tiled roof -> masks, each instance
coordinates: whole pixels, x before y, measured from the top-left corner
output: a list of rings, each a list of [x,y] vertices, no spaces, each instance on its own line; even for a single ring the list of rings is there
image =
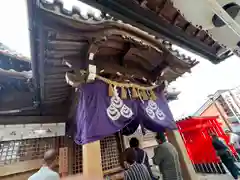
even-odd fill
[[[22,54],[15,51],[11,49],[7,46],[0,42],[0,54],[2,54],[10,57],[15,58],[19,60],[25,61],[29,61],[31,60],[27,57],[23,55]]]
[[[190,56],[186,56],[186,55],[182,53],[181,54],[179,50],[175,49],[173,49],[173,45],[168,41],[163,41],[162,43],[166,49],[168,49],[170,51],[172,55],[176,56],[176,58],[177,58],[189,64],[189,65],[194,65],[194,67],[197,63],[198,65],[198,61],[195,59],[194,59]],[[191,66],[192,69],[193,66]]]
[[[187,21],[183,14],[179,10],[173,6],[172,0],[118,0],[114,1],[104,0],[99,1],[97,0],[77,0],[79,1],[83,1],[110,13],[116,17],[124,20],[125,22],[132,23],[137,27],[145,30],[152,33],[159,37],[166,39],[197,54],[202,56],[208,60],[214,63],[218,63],[224,60],[233,54],[233,53],[220,43],[214,40],[211,35],[200,26],[195,26],[189,21]]]
[[[155,36],[148,33],[144,31],[129,24],[127,24],[113,17],[108,14],[102,12],[85,4],[84,5],[89,7],[88,11],[80,6],[72,6],[72,9],[66,9],[62,1],[58,0],[40,0],[40,7],[41,7],[48,11],[56,13],[58,15],[62,16],[66,18],[70,18],[73,20],[79,21],[80,22],[89,24],[96,25],[102,24],[103,26],[106,25],[101,23],[106,23],[117,22],[117,24],[121,24],[129,27],[136,30],[136,31],[140,31],[148,35],[154,39],[158,39],[161,43],[162,42],[163,46],[167,49],[175,56],[179,59],[186,63],[190,65],[196,65],[198,62],[194,59],[191,58],[191,57],[181,53],[177,50],[174,50],[171,43],[167,41],[163,41]],[[82,5],[83,3],[79,4]]]
[[[31,64],[30,59],[25,56],[22,55],[22,54],[15,52],[17,51],[12,50],[8,47],[2,43],[0,43],[0,76],[9,77],[7,78],[25,79],[29,79],[32,77]]]

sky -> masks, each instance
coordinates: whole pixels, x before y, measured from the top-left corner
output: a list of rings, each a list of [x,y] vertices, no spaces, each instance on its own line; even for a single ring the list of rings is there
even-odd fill
[[[230,89],[240,85],[239,70],[240,72],[240,58],[234,56],[217,65],[212,64],[207,60],[193,54],[187,51],[180,49],[180,51],[191,57],[196,59],[201,62],[197,66],[193,68],[191,74],[186,74],[179,78],[174,82],[169,85],[174,87],[181,92],[177,100],[173,101],[169,104],[173,114],[176,119],[186,116],[191,115],[208,99],[207,96],[214,93],[220,89]],[[30,50],[28,28],[26,1],[24,0],[0,0],[0,20],[1,24],[0,31],[0,42],[8,46],[12,49],[26,56],[30,57]],[[64,2],[66,8],[70,8],[75,2],[74,0],[68,0]],[[79,4],[87,10],[90,7]]]

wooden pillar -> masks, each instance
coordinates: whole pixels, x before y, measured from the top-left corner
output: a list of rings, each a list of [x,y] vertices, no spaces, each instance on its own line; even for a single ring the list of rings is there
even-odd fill
[[[100,141],[97,141],[83,145],[83,173],[84,177],[91,177],[102,178],[103,176],[102,165],[101,160],[101,156]]]
[[[75,143],[72,139],[68,138],[67,137],[68,152],[68,172],[69,176],[71,174],[73,174],[73,161],[75,157],[74,157],[75,155],[73,150],[74,146],[74,142]]]
[[[197,174],[196,173],[193,167],[192,163],[189,158],[188,154],[181,136],[178,130],[170,131],[169,129],[167,132],[167,135],[169,142],[173,144],[177,150],[179,155],[180,164],[181,164],[182,175],[184,180],[198,180]]]
[[[59,174],[62,176],[60,177],[64,177],[68,175],[68,147],[63,147],[65,148],[59,148]]]

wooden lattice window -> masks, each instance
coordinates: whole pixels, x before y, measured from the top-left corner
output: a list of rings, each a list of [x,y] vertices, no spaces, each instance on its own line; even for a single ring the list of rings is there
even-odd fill
[[[65,137],[52,137],[50,138],[28,139],[22,140],[10,141],[0,142],[0,166],[5,165],[12,164],[16,162],[37,159],[42,159],[45,153],[48,149],[53,148],[57,150],[62,147],[66,147],[73,148],[71,152],[72,158],[72,173],[74,174],[83,172],[83,168],[82,146],[76,144],[71,140],[70,140]],[[103,170],[108,170],[120,167],[119,154],[120,156],[119,145],[119,139],[114,135],[105,138],[101,142],[101,153]]]
[[[104,171],[107,170],[113,169],[119,167],[120,167],[119,154],[120,154],[119,149],[118,140],[116,136],[115,135],[104,138],[105,139],[101,140],[101,148],[102,166]],[[83,171],[83,166],[82,162],[83,162],[82,150],[82,146],[78,145],[74,143],[73,148],[73,154],[72,163],[73,161],[72,168],[72,172],[73,174],[82,173]]]
[[[66,141],[65,137],[52,137],[50,138],[46,138],[30,139],[20,140],[10,141],[0,142],[0,165],[6,165],[21,161],[24,161],[36,159],[42,159],[44,155],[44,154],[48,149],[53,148],[57,150],[61,147],[65,146]]]
[[[102,140],[101,141],[101,153],[102,163],[103,171],[109,170],[112,169],[119,167],[120,167],[120,163],[119,156],[120,154],[119,149],[118,138],[114,135],[107,137]]]
[[[73,155],[72,160],[73,164],[72,165],[72,173],[75,174],[83,172],[83,168],[82,161],[83,163],[82,150],[82,146],[80,145],[78,145],[73,142],[73,152],[72,157]]]

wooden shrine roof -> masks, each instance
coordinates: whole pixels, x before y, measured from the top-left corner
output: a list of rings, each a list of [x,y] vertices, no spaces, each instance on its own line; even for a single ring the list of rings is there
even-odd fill
[[[208,32],[203,30],[201,26],[193,26],[191,22],[187,21],[180,11],[173,6],[171,0],[116,0],[112,1],[106,0],[79,0],[99,9],[108,12],[115,17],[120,19],[127,23],[133,24],[137,27],[151,33],[157,37],[167,40],[177,45],[187,49],[207,59],[213,63],[218,63],[224,60],[233,54],[228,48],[214,40]]]
[[[79,9],[75,7],[70,11],[64,8],[63,4],[59,1],[50,2],[43,0],[28,0],[28,4],[31,45],[32,50],[33,78],[37,82],[41,100],[43,104],[59,103],[68,100],[72,88],[66,83],[65,76],[65,72],[71,72],[86,68],[87,58],[91,52],[94,54],[94,61],[97,67],[97,72],[100,73],[116,74],[117,71],[139,79],[144,78],[150,83],[166,80],[169,82],[173,81],[186,72],[190,72],[190,69],[198,63],[197,61],[185,56],[172,48],[172,44],[167,41],[163,41],[137,28],[122,22],[106,14],[102,13],[98,15],[89,12],[86,16]]]
[[[3,75],[5,78],[22,79],[30,79],[31,77],[31,62],[28,58],[13,50],[12,50],[6,46],[4,44],[0,43],[0,74],[1,78]]]
[[[20,54],[4,45],[4,44],[0,43],[0,110],[1,114],[10,110],[14,110],[31,106],[33,106],[33,100],[34,94],[33,85],[31,80],[32,76],[31,65],[31,61],[26,57]]]

